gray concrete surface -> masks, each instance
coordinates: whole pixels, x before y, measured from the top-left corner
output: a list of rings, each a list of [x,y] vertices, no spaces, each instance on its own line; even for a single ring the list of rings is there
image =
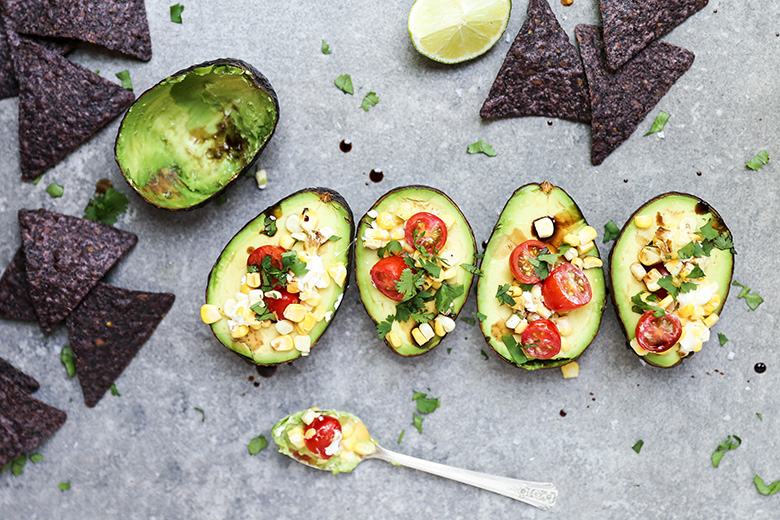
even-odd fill
[[[109,281],[127,288],[176,292],[176,303],[153,337],[117,382],[122,397],[107,395],[95,409],[85,409],[77,379],[68,379],[58,356],[67,339],[64,328],[44,337],[35,324],[0,322],[0,354],[40,380],[39,398],[69,412],[66,425],[39,450],[46,460],[26,467],[23,476],[0,475],[0,519],[348,518],[709,519],[780,519],[780,496],[759,496],[751,481],[756,473],[768,480],[780,479],[777,317],[780,311],[777,248],[780,128],[780,4],[759,0],[717,0],[666,38],[695,52],[695,63],[634,135],[598,168],[589,166],[589,127],[540,117],[483,123],[477,114],[511,41],[524,19],[526,0],[516,0],[506,36],[484,57],[453,68],[430,62],[413,51],[405,28],[410,2],[347,1],[186,1],[182,26],[169,22],[169,1],[148,0],[147,7],[155,57],[147,64],[84,46],[71,57],[109,78],[128,68],[138,94],[172,72],[201,61],[226,56],[247,59],[267,75],[279,94],[282,120],[259,164],[269,173],[268,190],[258,191],[252,180],[239,180],[227,192],[228,204],[171,214],[151,208],[125,186],[111,155],[116,121],[32,186],[19,182],[16,99],[0,101],[0,264],[5,267],[18,245],[17,209],[42,207],[80,216],[97,180],[106,176],[130,197],[130,208],[116,226],[139,234],[138,247],[109,274]],[[256,387],[247,379],[258,374],[221,346],[197,317],[209,269],[224,245],[241,226],[268,205],[300,188],[321,185],[341,191],[359,218],[387,189],[420,182],[445,190],[467,215],[479,243],[486,240],[507,197],[520,185],[547,179],[568,191],[597,230],[611,219],[620,224],[643,202],[669,189],[695,193],[719,210],[734,233],[738,254],[734,278],[761,294],[766,302],[754,313],[733,292],[715,329],[731,339],[723,348],[714,339],[692,359],[669,371],[646,367],[626,348],[613,310],[608,306],[599,335],[582,357],[580,378],[564,381],[559,370],[529,374],[479,352],[489,350],[476,329],[463,322],[439,348],[417,359],[400,359],[378,340],[352,284],[341,312],[311,356],[284,367]],[[351,410],[391,449],[445,463],[513,477],[556,482],[560,490],[559,504],[546,514],[509,499],[409,470],[371,461],[350,474],[337,476],[310,470],[269,449],[252,458],[245,445],[286,414],[313,405]],[[572,38],[575,24],[599,22],[595,0],[577,0],[568,8],[555,0],[551,6]],[[443,405],[425,419],[422,435],[412,428],[412,391],[428,389]],[[745,442],[713,469],[709,454],[731,433]],[[642,137],[659,108],[672,114],[663,136]],[[759,173],[746,170],[743,163],[764,148],[773,161]],[[499,156],[466,155],[466,146],[482,138],[494,146]],[[343,95],[332,83],[342,73],[352,74],[356,95]],[[375,90],[381,101],[368,114],[359,108],[364,93]],[[51,181],[65,186],[65,196],[52,200],[44,190]],[[375,185],[366,176],[373,167],[383,169],[386,179]],[[352,153],[338,151],[342,138],[354,142]],[[319,52],[322,38],[332,46],[331,56]],[[56,484],[68,479],[73,489],[62,494]],[[630,449],[639,438],[645,443],[640,455]],[[768,365],[765,374],[753,372],[757,361]],[[476,310],[472,294],[463,315]],[[603,256],[611,244],[598,244]],[[205,409],[206,422],[193,407]]]

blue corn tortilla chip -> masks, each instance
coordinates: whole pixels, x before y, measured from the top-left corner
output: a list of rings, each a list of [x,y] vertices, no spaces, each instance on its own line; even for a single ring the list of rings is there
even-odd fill
[[[3,375],[0,375],[0,467],[5,465],[19,455],[31,451],[47,439],[63,425],[67,418],[67,414],[63,411],[48,405],[32,397]]]
[[[134,101],[134,95],[128,91],[87,69],[31,41],[17,37],[12,31],[7,31],[8,39],[11,45],[19,88],[19,129],[20,161],[23,181],[31,182],[51,168],[121,113]]]
[[[480,117],[487,119],[510,117],[535,116],[552,117],[588,123],[591,119],[586,79],[580,58],[565,32],[561,27],[546,0],[530,0],[526,19],[509,50],[487,98],[480,111]]]
[[[76,370],[87,407],[94,407],[133,359],[155,330],[174,302],[175,296],[169,293],[155,293],[136,291],[116,287],[100,282],[67,319],[68,333],[76,364]]]
[[[147,61],[151,59],[152,54],[151,41],[145,7],[144,0],[2,0],[7,22],[16,33],[43,36],[68,38],[95,44]]]
[[[708,4],[708,0],[600,0],[600,6],[603,29],[603,34],[607,63],[612,70],[617,70],[648,45],[671,31]]]
[[[30,321],[36,321],[37,317],[29,292],[23,248],[19,247],[11,262],[7,267],[0,278],[0,318]]]
[[[81,301],[116,262],[138,242],[136,235],[106,225],[75,217],[47,211],[42,209],[32,210],[20,209],[19,220],[25,259],[30,298],[33,303],[42,331],[49,332],[75,309]]]
[[[32,394],[38,390],[40,386],[37,380],[21,371],[2,358],[0,358],[0,374],[8,379],[28,394]]]
[[[612,72],[608,69],[600,27],[579,24],[575,30],[581,53],[590,92],[592,116],[592,137],[591,160],[593,165],[598,165],[633,133],[637,127],[677,80],[689,69],[695,58],[693,52],[664,42],[653,42],[618,71]]]

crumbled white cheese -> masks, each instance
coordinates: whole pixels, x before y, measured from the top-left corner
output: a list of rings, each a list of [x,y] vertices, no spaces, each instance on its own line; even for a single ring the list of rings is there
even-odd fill
[[[343,436],[341,430],[335,430],[333,439],[330,445],[326,447],[324,451],[326,455],[331,456],[338,454],[341,449],[340,444]]]
[[[711,300],[718,290],[718,284],[714,281],[705,279],[698,283],[696,289],[686,293],[682,293],[678,295],[677,299],[681,308],[691,303],[693,306],[704,306]]]

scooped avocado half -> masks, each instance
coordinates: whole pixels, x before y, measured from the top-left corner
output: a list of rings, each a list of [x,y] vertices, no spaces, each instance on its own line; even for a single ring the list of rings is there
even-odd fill
[[[731,234],[719,214],[704,201],[692,195],[672,192],[656,197],[637,210],[624,226],[610,256],[610,267],[614,305],[631,348],[650,364],[666,368],[674,366],[701,349],[710,336],[710,330],[717,321],[729,291],[733,269],[733,243]]]
[[[321,188],[311,188],[294,193],[264,211],[240,230],[225,247],[211,271],[206,292],[206,304],[201,307],[201,316],[222,344],[247,360],[260,365],[274,365],[288,362],[307,355],[328,326],[339,307],[348,284],[351,267],[351,242],[354,231],[353,215],[347,203],[337,192]]]
[[[505,361],[527,370],[563,366],[578,358],[592,341],[598,332],[606,300],[605,280],[598,251],[594,241],[597,237],[597,231],[588,225],[579,208],[565,191],[547,182],[522,186],[512,195],[502,212],[487,245],[481,265],[482,275],[477,284],[477,302],[479,312],[486,317],[480,322],[483,334],[490,347]]]
[[[476,244],[469,224],[455,203],[439,190],[426,186],[412,185],[392,190],[379,199],[360,221],[356,241],[356,275],[362,301],[368,314],[377,324],[378,332],[392,350],[403,356],[415,356],[427,352],[439,344],[445,335],[455,328],[455,321],[468,296],[474,272]]]
[[[164,209],[176,210],[195,207],[216,195],[254,163],[273,134],[279,117],[279,107],[276,94],[268,80],[256,69],[247,63],[237,59],[221,59],[193,66],[169,76],[142,94],[129,109],[121,124],[115,145],[115,158],[126,180],[147,202]]]

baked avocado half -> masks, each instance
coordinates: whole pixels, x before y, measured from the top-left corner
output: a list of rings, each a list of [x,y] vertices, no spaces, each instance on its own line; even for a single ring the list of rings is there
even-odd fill
[[[631,348],[649,364],[665,368],[676,366],[699,350],[710,337],[710,330],[717,321],[728,294],[733,273],[734,251],[732,236],[720,215],[702,199],[689,194],[670,192],[652,199],[636,211],[624,226],[610,256],[613,302]]]
[[[444,336],[455,328],[457,316],[466,301],[475,269],[476,245],[470,225],[455,203],[441,191],[427,186],[413,185],[394,189],[379,199],[360,221],[355,246],[356,276],[362,302],[369,316],[376,322],[379,335],[393,351],[403,356],[416,356],[429,351],[440,343]]]
[[[351,270],[351,244],[354,231],[353,215],[348,204],[337,192],[323,188],[311,188],[294,193],[268,208],[244,226],[227,244],[211,270],[206,291],[206,303],[201,308],[201,317],[222,344],[248,361],[261,365],[274,365],[288,362],[308,354],[334,317],[347,287]]]
[[[173,74],[143,93],[128,110],[121,123],[115,145],[115,158],[127,182],[146,201],[160,208],[176,210],[194,207],[217,195],[231,182],[253,165],[274,133],[279,115],[279,105],[275,91],[264,75],[245,61],[225,58],[196,65]]]
[[[606,300],[606,293],[602,262],[594,242],[597,237],[597,231],[588,225],[578,206],[565,191],[547,182],[540,184],[528,184],[518,189],[507,202],[488,242],[481,265],[482,274],[477,285],[478,311],[486,317],[481,321],[481,329],[488,344],[504,360],[526,370],[557,367],[569,364],[581,355],[597,334]],[[572,298],[569,302],[560,289],[568,290]]]

